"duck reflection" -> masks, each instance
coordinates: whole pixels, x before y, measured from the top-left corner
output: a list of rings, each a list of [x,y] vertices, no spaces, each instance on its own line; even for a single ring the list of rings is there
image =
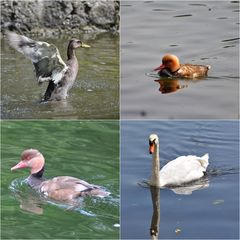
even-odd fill
[[[28,192],[27,196],[25,196],[19,192],[14,192],[13,194],[15,198],[19,203],[19,207],[24,211],[32,213],[39,215],[42,215],[43,213],[43,209],[41,206],[44,202],[40,199],[34,193],[30,192]]]
[[[154,80],[154,81],[159,83],[160,87],[159,86],[159,91],[163,94],[165,94],[175,92],[181,89],[187,88],[189,80],[181,80],[184,81],[184,84],[181,84],[179,79],[157,79],[159,80]]]
[[[159,232],[160,216],[160,188],[151,186],[150,189],[152,202],[153,210],[152,218],[151,222],[150,233],[151,239],[158,239]]]

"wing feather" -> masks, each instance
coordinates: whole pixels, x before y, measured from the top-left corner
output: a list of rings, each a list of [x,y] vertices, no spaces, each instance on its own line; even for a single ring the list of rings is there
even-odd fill
[[[10,46],[11,46],[26,57],[32,61],[35,69],[36,75],[38,82],[48,81],[52,81],[56,84],[61,80],[68,69],[67,65],[63,61],[58,50],[55,45],[45,42],[37,41],[31,39],[25,36],[17,34],[13,32],[7,32],[7,36],[9,41]]]

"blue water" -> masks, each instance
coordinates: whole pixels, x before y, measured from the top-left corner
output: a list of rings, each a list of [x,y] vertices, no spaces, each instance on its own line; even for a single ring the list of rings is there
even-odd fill
[[[148,152],[148,138],[150,133],[157,133],[160,139],[160,156],[161,166],[165,165],[169,160],[172,160],[179,156],[192,154],[200,156],[209,152],[209,163],[207,179],[209,186],[199,190],[194,191],[191,195],[183,195],[175,194],[171,189],[161,189],[160,194],[160,239],[218,239],[222,238],[227,239],[237,239],[239,235],[239,153],[238,149],[239,143],[239,126],[237,121],[122,121],[121,126],[121,237],[133,239],[146,239],[150,237],[149,232],[151,222],[152,210],[152,206],[150,188],[139,186],[142,181],[150,178],[152,157]],[[181,232],[175,233],[179,228]]]

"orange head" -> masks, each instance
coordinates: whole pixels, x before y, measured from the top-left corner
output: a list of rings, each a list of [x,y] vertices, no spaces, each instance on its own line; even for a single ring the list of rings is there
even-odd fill
[[[44,167],[45,161],[44,157],[43,156],[38,150],[34,149],[26,149],[28,150],[24,150],[21,156],[21,159],[19,163],[10,169],[12,170],[12,171],[17,169],[26,168],[30,168],[31,170],[31,174],[34,174],[38,172]]]
[[[176,71],[180,68],[180,63],[178,57],[174,55],[168,54],[166,55],[162,58],[162,64],[158,67],[153,70],[158,71],[156,70],[163,71],[161,70],[166,69],[170,71],[172,73]]]

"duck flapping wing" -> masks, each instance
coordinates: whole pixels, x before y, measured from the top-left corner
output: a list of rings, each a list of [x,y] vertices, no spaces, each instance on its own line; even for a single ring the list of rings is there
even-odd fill
[[[17,34],[13,32],[7,32],[7,36],[9,41],[9,44],[15,49],[21,53],[26,57],[32,61],[35,68],[37,80],[40,83],[44,81],[53,81],[56,85],[62,79],[64,75],[68,68],[62,59],[58,50],[55,45],[45,42],[37,41],[31,39],[25,36]]]

